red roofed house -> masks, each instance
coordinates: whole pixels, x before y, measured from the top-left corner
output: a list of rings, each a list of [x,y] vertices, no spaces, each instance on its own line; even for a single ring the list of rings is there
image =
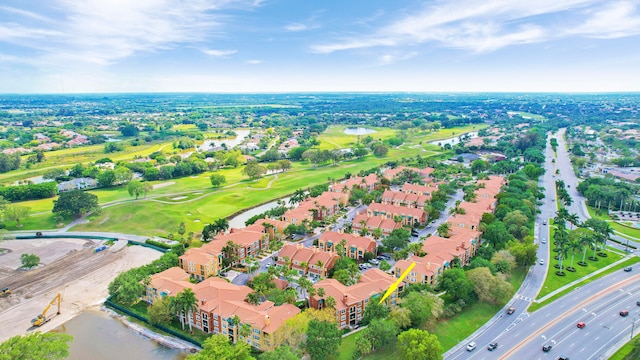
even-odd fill
[[[185,321],[206,333],[227,335],[232,343],[245,342],[257,349],[264,351],[269,351],[279,346],[282,341],[274,334],[289,319],[301,312],[295,305],[287,304],[276,306],[272,301],[265,301],[257,305],[252,305],[245,301],[247,295],[254,291],[249,287],[232,284],[221,278],[213,277],[197,284],[188,283],[189,274],[178,268],[171,268],[160,273],[152,275],[150,283],[146,287],[145,301],[152,303],[157,299],[164,296],[174,296],[188,288],[192,289],[198,301],[196,313],[180,314]],[[240,336],[240,330],[245,324],[250,327],[249,336]]]
[[[377,228],[381,228],[383,237],[388,237],[393,230],[401,228],[403,226],[399,223],[396,223],[393,219],[389,219],[385,217],[377,216],[368,217],[366,213],[361,213],[355,216],[352,222],[352,229],[361,232],[363,227],[367,229],[369,234],[373,234],[373,231]]]
[[[396,206],[389,204],[372,203],[367,209],[367,216],[371,217],[376,216],[381,216],[392,220],[396,216],[402,217],[402,223],[407,226],[412,226],[421,224],[426,222],[427,217],[425,211],[421,209],[404,207],[405,206]]]
[[[296,270],[300,276],[308,275],[314,278],[323,278],[327,276],[327,272],[332,268],[339,257],[336,253],[332,252],[323,251],[316,247],[311,248],[307,248],[302,244],[287,244],[279,251],[276,263],[278,266]]]
[[[376,255],[376,243],[373,239],[352,234],[344,233],[340,233],[332,231],[325,231],[318,240],[318,248],[327,251],[337,251],[336,246],[344,240],[346,244],[344,248],[343,253],[339,255],[348,257],[357,260],[362,260],[364,257],[364,253],[369,252]]]
[[[329,279],[321,280],[313,286],[317,289],[322,288],[326,291],[324,297],[320,297],[317,295],[310,297],[310,307],[320,309],[325,308],[325,302],[328,297],[333,297],[336,302],[335,310],[339,328],[342,329],[353,326],[360,322],[364,313],[364,309],[368,305],[370,301],[378,301],[395,281],[393,277],[376,268],[372,268],[363,273],[358,283],[350,286],[346,286],[334,279]],[[400,283],[402,284],[385,300],[388,305],[395,305],[397,302],[398,293],[404,290],[404,283]]]
[[[384,204],[391,204],[395,206],[406,206],[406,207],[422,209],[424,208],[430,198],[430,196],[423,195],[414,193],[407,193],[396,191],[391,190],[387,190],[383,193],[381,202]]]

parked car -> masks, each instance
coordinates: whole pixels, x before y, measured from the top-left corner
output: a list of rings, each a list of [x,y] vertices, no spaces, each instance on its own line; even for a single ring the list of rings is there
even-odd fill
[[[580,328],[581,329],[585,327],[587,325],[583,322],[578,322],[577,324],[577,328]]]
[[[374,265],[378,265],[380,262],[376,259],[373,259],[369,260],[369,262],[370,263]]]
[[[629,312],[628,314],[628,310],[623,310],[621,311],[620,311],[619,315],[623,317],[624,317],[628,316]]]
[[[490,351],[492,351],[498,347],[498,343],[496,342],[492,342],[488,345],[487,349]]]
[[[414,228],[412,229],[411,230],[411,236],[419,236],[419,230]]]
[[[542,224],[545,225],[547,225],[547,221],[545,219]]]
[[[470,342],[467,346],[467,348],[466,346],[467,351],[473,351],[476,347],[477,346],[475,342]]]

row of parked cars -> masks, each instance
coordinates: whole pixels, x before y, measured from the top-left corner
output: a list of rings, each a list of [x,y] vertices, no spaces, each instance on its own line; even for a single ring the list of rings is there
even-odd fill
[[[381,254],[375,258],[363,263],[359,264],[358,266],[360,270],[363,270],[371,268],[371,267],[379,265],[382,260],[386,261],[391,260],[391,255],[387,254]]]

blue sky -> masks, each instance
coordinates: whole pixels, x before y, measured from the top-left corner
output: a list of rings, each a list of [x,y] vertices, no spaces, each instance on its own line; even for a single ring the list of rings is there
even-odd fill
[[[185,91],[226,92],[353,91],[417,91],[421,92],[480,91],[541,91],[556,92],[640,91],[640,0],[437,0],[433,1],[343,0],[46,0],[3,0],[0,4],[0,93],[161,92]]]

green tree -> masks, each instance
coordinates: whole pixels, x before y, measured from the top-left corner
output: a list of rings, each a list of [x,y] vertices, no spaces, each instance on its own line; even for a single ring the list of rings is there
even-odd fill
[[[278,347],[272,351],[261,354],[258,358],[260,360],[298,360],[302,357],[299,351],[291,348],[285,345],[283,345]]]
[[[411,237],[410,232],[405,229],[401,228],[399,229],[393,230],[387,238],[382,240],[382,244],[388,249],[392,249],[397,247],[402,249],[406,247],[408,242]]]
[[[430,319],[431,315],[431,310],[433,302],[432,298],[424,294],[417,292],[412,292],[403,299],[402,306],[410,311],[410,316],[411,322],[413,327],[421,327],[426,321]]]
[[[98,202],[98,198],[96,195],[78,190],[73,190],[61,193],[56,201],[54,199],[54,206],[52,212],[58,214],[71,217],[78,217],[83,216],[89,212],[99,210]]]
[[[389,317],[399,329],[405,329],[410,327],[411,325],[410,310],[403,307],[395,306],[390,310]]]
[[[460,299],[464,300],[465,302],[469,302],[473,293],[473,284],[468,279],[463,269],[459,268],[452,268],[444,271],[439,282],[439,288],[444,291],[453,298],[454,301]]]
[[[60,168],[53,168],[46,171],[45,171],[43,175],[42,174],[43,179],[54,180],[58,178],[63,177],[66,175],[66,171]]]
[[[493,304],[499,304],[506,303],[513,293],[513,286],[500,276],[494,276],[487,267],[480,267],[468,271],[467,276],[473,285],[474,291],[477,295],[480,301],[481,301]]]
[[[114,301],[123,305],[129,306],[138,302],[144,291],[145,287],[135,275],[131,272],[125,272],[120,274],[109,284],[108,291]]]
[[[385,260],[382,260],[379,265],[380,270],[385,271],[385,272],[391,269],[391,265]]]
[[[367,329],[363,330],[364,334],[363,336],[369,339],[372,345],[373,350],[384,347],[388,345],[394,341],[399,331],[398,328],[394,322],[390,320],[380,319],[379,318],[371,321]]]
[[[186,357],[187,360],[208,360],[213,359],[236,360],[256,360],[251,354],[251,349],[249,345],[243,342],[239,342],[234,345],[229,342],[229,338],[225,335],[217,334],[209,337],[203,342],[203,349],[199,352],[195,354],[192,354]]]
[[[194,293],[190,288],[186,288],[186,289],[179,293],[178,293],[173,302],[171,307],[178,312],[180,318],[182,323],[182,327],[184,331],[184,318],[187,318],[190,330],[192,330],[192,326],[195,315],[197,308],[198,301]],[[188,317],[191,312],[192,316]]]
[[[16,359],[29,360],[37,360],[44,359],[51,360],[66,359],[69,355],[69,344],[73,339],[72,335],[52,332],[47,333],[36,332],[23,336],[16,336],[12,337],[0,344],[0,360],[12,360]]]
[[[30,208],[22,206],[14,205],[9,205],[4,208],[4,212],[2,218],[7,221],[17,221],[17,227],[22,227],[21,220],[25,219],[29,216],[30,212]]]
[[[245,167],[242,171],[242,173],[250,177],[250,179],[255,179],[259,178],[266,173],[266,168],[260,165],[255,161],[249,161]]]
[[[381,304],[377,301],[369,301],[365,308],[365,309],[361,323],[363,325],[367,325],[372,321],[376,319],[385,319],[389,314],[389,309],[385,304]]]
[[[324,360],[337,353],[337,350],[342,341],[341,332],[338,328],[336,323],[320,321],[312,319],[308,325],[305,347],[312,360]]]
[[[154,302],[148,309],[149,323],[156,325],[158,324],[163,325],[169,325],[174,316],[174,312],[173,314],[170,307],[170,298],[166,297],[161,297]]]
[[[137,199],[142,195],[145,193],[145,185],[141,182],[137,180],[131,180],[127,186],[127,189],[130,196],[135,196],[135,199]]]
[[[432,334],[425,330],[415,329],[410,329],[403,332],[398,336],[398,341],[397,348],[400,352],[403,359],[412,360],[440,360],[444,351],[436,335]]]
[[[495,249],[503,249],[506,245],[513,237],[509,232],[504,222],[496,221],[492,223],[487,225],[485,230],[483,234],[483,238],[489,242],[493,247]]]
[[[217,173],[213,173],[210,177],[210,181],[213,187],[219,187],[225,183],[226,183],[226,178],[224,175]]]
[[[98,182],[101,187],[110,187],[114,185],[116,181],[116,173],[112,170],[106,170],[99,173],[97,178]]]
[[[37,255],[33,254],[27,254],[25,253],[21,255],[21,261],[22,267],[26,269],[30,269],[36,266],[40,263],[40,259]]]
[[[437,232],[439,236],[447,238],[450,236],[449,234],[451,230],[451,224],[448,222],[443,222],[445,223],[440,224],[437,229]]]

